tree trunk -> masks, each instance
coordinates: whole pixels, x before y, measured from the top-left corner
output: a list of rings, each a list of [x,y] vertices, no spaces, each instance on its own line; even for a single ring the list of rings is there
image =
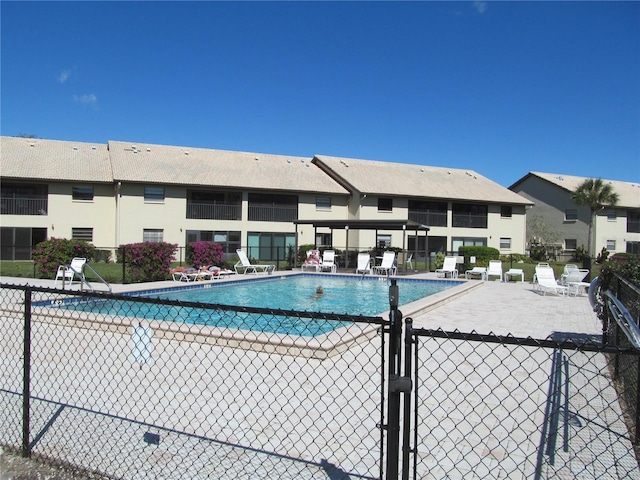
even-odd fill
[[[589,221],[588,232],[588,240],[587,253],[592,259],[594,256],[594,252],[592,252],[592,234],[593,224],[595,216],[595,210],[591,210],[590,223]]]

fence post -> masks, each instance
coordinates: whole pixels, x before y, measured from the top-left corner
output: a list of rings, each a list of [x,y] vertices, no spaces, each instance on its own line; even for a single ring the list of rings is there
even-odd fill
[[[122,249],[122,285],[126,284],[126,247],[123,246]]]
[[[387,469],[386,479],[398,480],[400,433],[400,391],[398,384],[400,377],[400,366],[401,362],[400,353],[401,348],[400,343],[402,331],[402,315],[398,308],[398,288],[396,279],[391,279],[391,284],[389,288],[390,317],[389,356],[388,401],[387,450]]]
[[[22,440],[22,457],[30,457],[31,452],[29,436],[30,438],[30,369],[31,335],[31,313],[32,293],[31,289],[28,285],[25,290],[24,309],[24,328],[23,351],[23,417]]]
[[[402,457],[402,480],[408,480],[409,476],[410,454],[412,451],[410,443],[411,423],[411,392],[404,391],[403,423],[403,434]],[[412,379],[412,373],[413,337],[412,318],[407,318],[405,322],[406,329],[405,334],[405,343],[404,366],[405,378]]]

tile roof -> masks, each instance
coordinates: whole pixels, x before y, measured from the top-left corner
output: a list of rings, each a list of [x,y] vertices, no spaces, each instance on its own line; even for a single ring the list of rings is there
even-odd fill
[[[97,144],[52,140],[34,139],[18,137],[4,137],[0,138],[0,153],[1,157],[0,174],[5,178],[68,181],[102,183],[113,183],[110,160],[106,144]]]
[[[349,194],[342,186],[323,173],[309,158],[267,154],[148,144],[131,142],[109,141],[109,152],[113,167],[113,174],[115,181],[168,184],[213,186],[284,191],[300,191],[333,194]]]
[[[603,179],[606,182],[610,183],[615,191],[619,196],[619,200],[617,206],[621,207],[636,208],[640,208],[640,184],[631,182],[627,182]],[[570,192],[574,191],[586,180],[592,177],[583,177],[560,174],[536,172],[531,172],[513,185],[512,187],[521,182],[529,176],[535,176],[554,184]]]
[[[471,201],[513,204],[532,205],[529,200],[486,178],[474,171],[448,168],[336,157],[317,155],[313,161],[335,178],[342,180],[346,187],[362,194],[371,194],[406,197],[415,197]]]

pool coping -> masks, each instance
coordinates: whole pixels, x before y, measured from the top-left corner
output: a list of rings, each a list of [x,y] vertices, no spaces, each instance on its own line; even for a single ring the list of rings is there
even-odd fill
[[[56,314],[49,310],[44,313],[44,308],[52,305],[56,300],[34,302],[34,312],[32,317],[36,322],[48,323],[77,328],[94,329],[128,335],[132,335],[134,326],[143,325],[151,327],[155,339],[176,339],[224,347],[231,347],[260,352],[297,356],[322,360],[343,353],[355,344],[368,341],[379,334],[380,325],[367,323],[355,323],[315,337],[307,337],[267,332],[263,332],[170,322],[115,315],[102,315],[87,319],[87,312],[66,311]],[[483,282],[470,282],[462,280],[416,279],[400,277],[401,282],[443,282],[453,286],[445,290],[404,305],[399,308],[405,318],[421,315],[451,301],[460,296],[482,286]],[[212,287],[214,283],[226,284],[230,282],[207,281],[194,284],[164,287],[152,289],[130,290],[117,294],[124,296],[134,296],[173,292]],[[232,281],[271,281],[284,275],[278,274],[274,276],[260,276],[247,278],[243,275]],[[287,272],[287,275],[326,276],[326,274]],[[343,277],[356,278],[362,276],[351,274],[331,274],[332,277]],[[373,316],[384,319],[389,317],[389,310]],[[22,307],[16,304],[16,310],[22,311]],[[367,277],[368,282],[377,277]]]

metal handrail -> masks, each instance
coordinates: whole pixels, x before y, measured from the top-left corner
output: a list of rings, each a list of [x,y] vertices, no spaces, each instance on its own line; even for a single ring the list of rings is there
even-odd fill
[[[112,289],[111,285],[98,274],[89,264],[85,263],[83,268],[89,268],[93,273],[102,283],[106,285],[110,293],[112,293]],[[86,279],[84,275],[82,273],[81,277],[88,286],[94,291],[93,287],[90,284]]]
[[[640,350],[640,329],[630,313],[610,289],[605,294],[607,307],[616,321],[616,322],[625,334],[630,343],[636,348]]]

